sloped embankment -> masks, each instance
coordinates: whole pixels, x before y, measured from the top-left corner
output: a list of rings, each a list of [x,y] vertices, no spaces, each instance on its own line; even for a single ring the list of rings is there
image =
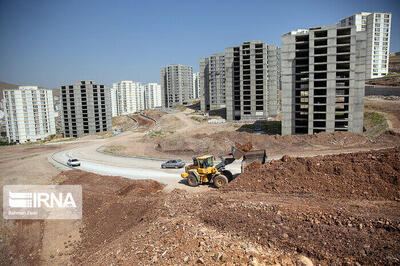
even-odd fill
[[[242,174],[222,189],[224,191],[261,192],[270,193],[309,194],[329,198],[364,199],[387,199],[391,200],[400,198],[399,191],[400,163],[400,148],[393,148],[378,151],[362,152],[356,153],[304,158],[295,158],[284,156],[281,160],[271,161],[263,165],[256,163],[249,165]]]

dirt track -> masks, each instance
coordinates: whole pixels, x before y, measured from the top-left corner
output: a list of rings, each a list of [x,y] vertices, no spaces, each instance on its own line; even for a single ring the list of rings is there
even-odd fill
[[[347,132],[321,133],[313,135],[299,135],[287,136],[260,134],[242,132],[237,126],[229,123],[225,124],[209,124],[205,122],[198,122],[191,119],[189,113],[165,114],[155,111],[148,114],[157,118],[164,133],[157,136],[136,136],[128,137],[122,141],[110,143],[105,149],[114,153],[129,155],[162,158],[173,158],[177,157],[188,160],[200,154],[211,154],[217,156],[228,153],[235,142],[243,143],[252,142],[255,149],[266,149],[270,158],[279,158],[284,155],[297,156],[311,156],[321,154],[329,154],[343,152],[352,152],[393,147],[400,145],[399,123],[398,118],[399,101],[388,101],[368,100],[365,107],[369,111],[382,112],[389,120],[390,130],[395,132],[387,132],[380,136],[372,137]]]
[[[397,101],[387,100],[375,97],[369,97],[365,102],[365,111],[378,112],[384,114],[388,121],[389,127],[392,131],[400,132],[400,105],[399,101]]]
[[[139,115],[139,114],[135,114],[131,116],[138,121],[137,131],[143,132],[154,127],[154,122]]]

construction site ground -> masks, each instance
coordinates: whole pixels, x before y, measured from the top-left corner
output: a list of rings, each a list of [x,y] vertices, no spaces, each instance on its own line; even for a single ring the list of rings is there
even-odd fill
[[[341,264],[400,264],[400,196],[399,192],[400,152],[398,148],[400,142],[398,117],[399,101],[387,101],[383,99],[368,99],[365,110],[385,114],[389,130],[377,136],[366,136],[347,133],[325,133],[309,136],[283,136],[244,132],[241,124],[210,124],[192,119],[190,111],[167,114],[154,111],[147,113],[158,121],[157,125],[136,115],[139,125],[133,130],[116,137],[100,140],[88,137],[77,142],[48,145],[25,145],[1,147],[0,172],[2,185],[11,184],[78,184],[83,186],[83,220],[23,220],[13,221],[1,220],[0,265],[111,265],[221,264],[280,265]],[[100,142],[108,152],[159,158],[189,158],[194,155],[209,153],[217,155],[227,153],[235,142],[244,143],[252,141],[254,148],[266,148],[269,157],[280,159],[263,165],[252,164],[237,178],[220,190],[204,185],[198,188],[182,186],[178,189],[149,180],[132,180],[115,176],[104,176],[78,170],[62,171],[49,164],[48,157],[55,152]],[[343,153],[354,152],[349,154],[318,156]]]
[[[243,130],[247,125],[238,123],[210,124],[205,121],[199,122],[191,118],[193,114],[191,110],[174,114],[165,114],[153,110],[150,114],[156,117],[160,130],[158,134],[134,135],[110,143],[103,147],[104,151],[116,154],[157,158],[179,158],[189,160],[194,156],[201,154],[211,154],[217,156],[225,154],[230,151],[232,145],[236,142],[243,143],[252,142],[255,149],[266,149],[268,154],[269,158],[279,158],[286,154],[292,156],[311,156],[316,155],[359,151],[392,147],[400,144],[399,130],[400,124],[400,100],[387,100],[377,97],[371,97],[366,100],[365,111],[381,113],[385,116],[389,131],[377,136],[368,136],[345,132],[329,133],[323,133],[312,135],[300,135],[282,136],[277,134],[273,135],[258,133],[250,133]]]

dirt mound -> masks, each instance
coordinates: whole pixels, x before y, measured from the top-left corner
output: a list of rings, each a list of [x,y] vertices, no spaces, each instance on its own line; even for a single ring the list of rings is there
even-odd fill
[[[305,256],[318,264],[395,264],[399,255],[400,232],[399,203],[395,201],[363,201],[327,198],[323,200],[319,196],[282,193],[278,194],[245,192],[222,193],[218,190],[197,193],[175,190],[169,193],[160,192],[163,186],[153,181],[136,181],[118,177],[104,176],[74,170],[61,173],[61,177],[68,178],[63,184],[81,184],[83,188],[83,217],[80,231],[81,241],[74,242],[72,252],[68,249],[60,251],[69,256],[69,264],[90,265],[120,265],[143,264],[147,265],[218,264],[256,264],[261,262],[268,264],[294,265],[299,256]],[[378,161],[387,161],[390,165],[396,158],[374,155]],[[291,163],[295,158],[286,157],[287,163]],[[388,176],[387,182],[398,182]]]
[[[237,191],[256,192],[279,193],[289,193],[311,195],[318,195],[322,197],[343,198],[348,198],[355,199],[359,198],[374,199],[395,199],[400,198],[399,191],[400,165],[400,148],[377,151],[365,152],[307,158],[292,158],[285,156],[280,160],[267,162],[264,166],[259,163],[253,163],[246,168],[245,171],[229,184],[222,188],[223,191]]]
[[[250,142],[245,143],[247,144],[241,145],[240,143],[236,142],[235,143],[235,147],[240,150],[244,152],[248,152],[248,151],[252,150],[253,146],[254,145]]]
[[[317,150],[320,154],[324,151],[331,152],[335,150],[339,151],[366,148],[387,148],[400,145],[400,134],[385,133],[376,137],[370,137],[348,132],[339,132],[331,133],[323,132],[312,135],[291,135],[285,136],[275,135],[255,134],[244,132],[230,131],[222,131],[210,134],[198,133],[191,136],[172,135],[167,137],[152,139],[154,146],[158,152],[174,155],[192,157],[201,154],[211,154],[217,156],[225,154],[232,149],[230,147],[236,143],[246,143],[251,142],[254,149],[266,149],[269,157],[276,157],[282,154],[307,154],[307,152],[315,154]]]
[[[62,184],[78,184],[82,185],[83,197],[83,227],[80,232],[82,237],[80,244],[75,248],[74,257],[74,263],[80,263],[106,243],[110,243],[124,232],[142,223],[151,221],[155,219],[157,215],[152,211],[160,206],[163,195],[161,191],[164,186],[155,181],[147,180],[133,180],[112,176],[103,176],[78,170],[61,172],[60,175],[66,176],[67,180]]]
[[[198,215],[208,225],[214,227],[218,230],[228,232],[232,235],[240,236],[250,242],[257,243],[270,250],[274,249],[283,250],[291,254],[302,254],[312,259],[316,265],[349,265],[396,264],[399,257],[400,239],[399,215],[397,209],[400,204],[393,202],[377,203],[366,203],[351,201],[339,201],[331,199],[323,200],[316,198],[308,198],[266,194],[252,195],[234,192],[229,192],[229,198],[211,196],[203,205],[202,212]],[[286,259],[282,265],[297,265],[291,260],[294,257]],[[243,200],[247,196],[248,200]]]

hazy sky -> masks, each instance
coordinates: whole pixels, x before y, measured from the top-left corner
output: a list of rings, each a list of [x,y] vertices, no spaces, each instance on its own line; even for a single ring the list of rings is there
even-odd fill
[[[199,58],[224,51],[225,47],[240,45],[243,41],[258,40],[280,46],[282,34],[300,28],[308,28],[312,26],[336,24],[341,18],[363,11],[372,12],[392,12],[391,51],[400,51],[400,0],[363,0],[359,1],[345,0],[260,1],[244,0],[162,1],[82,0],[0,0],[0,81],[18,84],[29,84],[42,86],[48,88],[56,88],[63,84],[73,83],[78,80],[88,79],[109,85],[114,82],[126,79],[143,82],[159,82],[161,66],[175,63],[194,66],[194,71],[198,71]]]

